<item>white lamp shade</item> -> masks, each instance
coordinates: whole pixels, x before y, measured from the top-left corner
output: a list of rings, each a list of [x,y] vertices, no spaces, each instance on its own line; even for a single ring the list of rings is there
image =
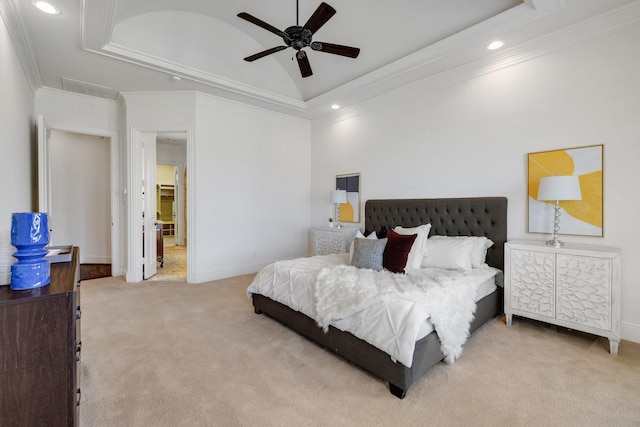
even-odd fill
[[[581,193],[579,180],[578,176],[559,176],[544,177],[540,179],[537,200],[549,201],[562,200],[581,200]]]
[[[347,194],[346,190],[332,190],[331,193],[331,203],[336,203],[334,204],[340,203],[340,204],[348,202],[347,201]]]

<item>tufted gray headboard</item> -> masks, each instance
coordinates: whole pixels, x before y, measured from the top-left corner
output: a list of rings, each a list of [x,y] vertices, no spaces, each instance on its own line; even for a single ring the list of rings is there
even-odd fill
[[[507,239],[507,199],[503,197],[479,197],[473,198],[404,199],[368,200],[365,205],[365,230],[378,232],[384,227],[387,231],[397,226],[412,227],[428,223],[432,224],[430,235],[443,235],[456,236],[460,235],[479,236],[486,236],[494,242],[494,246],[487,251],[487,263],[491,266],[503,270],[504,264],[504,244]]]

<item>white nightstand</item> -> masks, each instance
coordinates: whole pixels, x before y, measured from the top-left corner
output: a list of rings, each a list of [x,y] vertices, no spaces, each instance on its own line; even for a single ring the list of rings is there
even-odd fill
[[[314,229],[314,255],[323,255],[348,252],[351,243],[357,234],[358,228],[352,227],[343,227],[341,228],[318,228]]]
[[[621,268],[621,250],[617,248],[592,245],[566,244],[560,247],[549,246],[542,241],[516,240],[505,243],[504,309],[507,325],[511,327],[513,315],[526,317],[572,329],[607,337],[610,343],[610,353],[616,356],[620,339]]]

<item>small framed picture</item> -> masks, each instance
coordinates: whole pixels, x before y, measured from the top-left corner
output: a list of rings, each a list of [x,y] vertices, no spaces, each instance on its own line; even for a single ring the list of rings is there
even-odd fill
[[[351,222],[360,223],[360,173],[352,173],[350,174],[336,175],[336,190],[346,190],[347,194],[347,202],[341,204],[339,210],[339,216],[338,221],[343,222]]]

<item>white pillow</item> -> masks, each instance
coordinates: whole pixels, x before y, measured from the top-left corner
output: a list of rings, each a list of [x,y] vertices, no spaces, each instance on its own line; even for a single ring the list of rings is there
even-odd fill
[[[465,270],[467,271],[472,269],[472,255],[474,247],[474,241],[466,239],[437,239],[429,238],[427,241],[427,255],[422,259],[421,267],[426,268],[436,268],[460,270]]]
[[[397,225],[393,230],[397,233],[403,235],[409,235],[418,234],[414,242],[407,258],[407,266],[405,270],[407,272],[414,269],[419,269],[421,266],[422,260],[426,253],[426,243],[428,239],[429,232],[431,228],[431,224],[424,224],[419,226],[410,228],[405,228]]]
[[[431,239],[463,239],[472,241],[474,246],[471,256],[472,266],[473,268],[477,268],[481,267],[486,266],[486,258],[487,250],[494,245],[494,242],[486,237],[482,236],[444,236],[436,235],[431,237]]]
[[[349,258],[350,264],[353,259],[354,247],[355,239],[359,238],[376,239],[377,239],[377,235],[375,231],[374,231],[367,236],[365,237],[363,233],[362,233],[358,230],[354,239],[351,243],[350,246],[350,252],[349,250],[350,255]]]

